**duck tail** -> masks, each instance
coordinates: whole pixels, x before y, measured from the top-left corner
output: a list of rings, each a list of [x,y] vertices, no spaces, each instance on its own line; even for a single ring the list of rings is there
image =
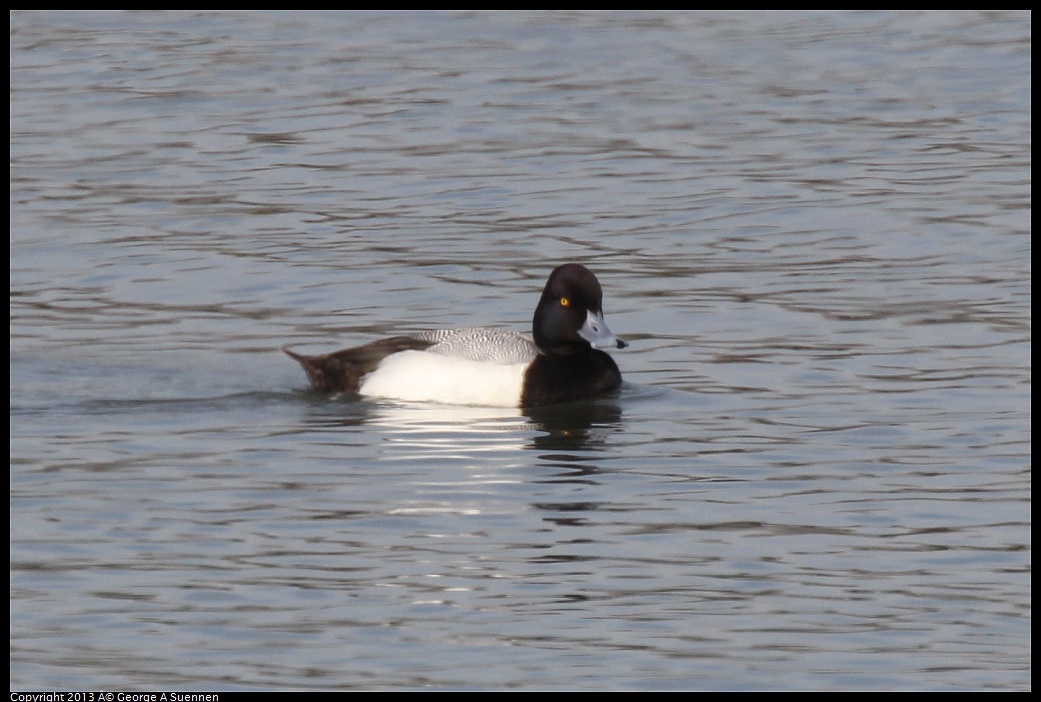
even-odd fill
[[[364,377],[375,369],[382,360],[389,355],[406,350],[421,350],[430,347],[434,342],[427,340],[404,336],[399,336],[372,342],[365,345],[331,353],[310,356],[297,353],[284,346],[279,349],[298,362],[304,370],[314,389],[323,392],[340,392],[357,393]]]

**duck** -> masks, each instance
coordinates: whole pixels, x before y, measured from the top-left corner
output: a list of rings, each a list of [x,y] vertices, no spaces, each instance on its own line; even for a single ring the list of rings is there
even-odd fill
[[[601,283],[585,265],[568,262],[552,270],[534,312],[531,338],[513,331],[492,327],[441,329],[381,339],[339,351],[317,355],[301,355],[284,346],[281,350],[301,365],[314,391],[402,401],[502,407],[537,407],[591,398],[619,388],[623,380],[618,365],[604,349],[621,349],[629,345],[614,335],[604,320]]]

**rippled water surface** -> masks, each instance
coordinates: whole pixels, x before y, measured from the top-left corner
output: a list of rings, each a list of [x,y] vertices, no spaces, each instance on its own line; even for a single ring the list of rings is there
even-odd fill
[[[11,13],[10,412],[11,689],[1031,689],[1031,16],[1023,13]],[[613,396],[534,412],[394,404],[317,396],[279,345],[326,351],[416,329],[492,324],[526,332],[545,276],[561,261],[582,261],[602,279],[608,324],[632,345],[614,354],[627,383]]]

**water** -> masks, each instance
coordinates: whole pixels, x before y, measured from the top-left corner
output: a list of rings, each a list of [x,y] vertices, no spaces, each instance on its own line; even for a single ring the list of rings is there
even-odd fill
[[[1029,13],[11,13],[11,689],[1030,689],[1031,22]],[[627,381],[619,393],[569,407],[527,412],[332,399],[308,393],[302,371],[275,349],[331,350],[408,330],[490,324],[525,331],[549,269],[571,259],[589,265],[604,283],[606,320],[632,346],[614,354]]]

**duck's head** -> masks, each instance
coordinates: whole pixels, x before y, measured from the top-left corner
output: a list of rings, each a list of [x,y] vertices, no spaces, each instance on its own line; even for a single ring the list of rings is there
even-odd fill
[[[587,268],[579,264],[570,263],[558,267],[551,274],[543,291],[533,319],[533,337],[536,344],[544,353],[556,355],[567,355],[591,349],[624,348],[627,344],[615,336],[604,322],[602,307],[602,289],[595,275]]]

